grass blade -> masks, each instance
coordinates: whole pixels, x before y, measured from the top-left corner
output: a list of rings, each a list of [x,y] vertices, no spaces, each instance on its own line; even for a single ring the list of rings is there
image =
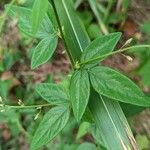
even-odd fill
[[[117,102],[110,100],[95,93],[94,96],[95,98],[91,101],[89,106],[92,111],[93,116],[96,121],[96,125],[99,130],[99,134],[100,134],[105,145],[108,150],[111,149],[120,150],[137,149],[133,136],[126,120],[120,106]]]
[[[85,30],[85,29],[81,23],[74,10],[73,9],[73,3],[69,0],[56,0],[54,1],[57,13],[59,18],[60,24],[60,29],[62,33],[62,37],[64,38],[65,44],[67,48],[68,55],[69,55],[73,65],[75,65],[76,61],[80,61],[79,60],[81,56],[82,55],[80,55],[83,50],[89,45],[90,41],[90,40]]]
[[[108,34],[109,33],[107,28],[104,23],[99,13],[97,8],[97,4],[98,2],[94,0],[88,0],[88,1],[93,12],[97,20],[102,32],[105,34]]]

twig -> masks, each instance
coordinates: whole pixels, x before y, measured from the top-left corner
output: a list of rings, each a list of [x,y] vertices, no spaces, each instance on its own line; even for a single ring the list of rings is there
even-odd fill
[[[150,45],[137,45],[135,46],[128,47],[121,49],[120,49],[114,52],[103,55],[93,59],[91,59],[87,61],[79,63],[80,66],[84,64],[89,64],[87,63],[93,62],[97,60],[99,60],[106,57],[111,56],[115,54],[117,54],[131,49],[140,48],[150,48]]]
[[[42,104],[40,105],[29,105],[15,106],[9,105],[5,105],[5,107],[7,107],[11,109],[29,109],[34,108],[47,107],[51,106],[53,104]]]

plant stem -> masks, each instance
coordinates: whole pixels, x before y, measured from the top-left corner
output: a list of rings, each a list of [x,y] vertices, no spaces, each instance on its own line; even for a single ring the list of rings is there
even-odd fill
[[[96,2],[95,2],[92,0],[88,0],[92,10],[96,18],[101,29],[101,30],[105,35],[109,33],[107,28],[104,23],[97,9],[97,7]]]
[[[29,139],[31,138],[31,137],[28,132],[24,129],[19,120],[16,121],[18,127],[23,134]]]
[[[102,13],[103,13],[104,15],[106,10],[104,6],[99,3],[97,5],[98,10]]]
[[[5,105],[7,107],[13,109],[25,109],[34,108],[47,107],[51,106],[51,104],[42,104],[40,105],[26,105],[28,106],[25,105],[19,106]]]
[[[107,8],[105,13],[104,20],[105,24],[107,20],[113,5],[114,0],[113,2],[113,0],[109,0]]]
[[[97,57],[84,62],[79,63],[80,66],[86,64],[91,63],[95,61],[99,60],[103,58],[117,54],[131,49],[140,48],[150,48],[150,45],[135,45],[137,46],[125,47],[127,48],[118,49],[118,50],[111,53],[110,53]]]
[[[72,52],[71,54],[69,50],[68,49],[68,45],[67,44],[64,36],[62,27],[60,22],[59,17],[57,13],[57,11],[53,0],[51,0],[54,11],[55,15],[58,25],[59,30],[61,34],[61,36],[64,42],[65,48],[66,46],[66,51],[69,57],[72,64],[75,65],[75,63],[76,63],[72,54]]]

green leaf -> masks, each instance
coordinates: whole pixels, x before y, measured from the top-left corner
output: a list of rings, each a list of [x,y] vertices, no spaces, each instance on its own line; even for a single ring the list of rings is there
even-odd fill
[[[93,15],[92,15],[90,10],[86,10],[84,11],[78,12],[78,15],[86,27],[88,27],[91,23],[93,19]]]
[[[93,125],[92,130],[92,135],[94,139],[95,139],[98,144],[100,144],[101,147],[103,147],[103,149],[106,149],[105,145],[103,141],[102,135],[99,131],[98,127],[95,125]]]
[[[142,150],[148,150],[150,147],[150,142],[147,136],[148,135],[142,135],[138,134],[136,135],[136,139],[139,149]]]
[[[84,143],[79,145],[77,149],[78,150],[97,150],[96,146],[95,145],[91,143],[86,142]]]
[[[91,39],[93,39],[97,38],[101,35],[102,35],[101,31],[100,31],[99,27],[96,23],[92,23],[92,25],[91,23],[87,29],[87,31]]]
[[[0,72],[3,72],[4,70],[4,65],[2,61],[0,63]]]
[[[97,66],[99,67],[92,68],[90,71],[90,77],[93,87],[98,93],[115,100],[135,105],[142,106],[147,107],[145,106],[150,106],[150,101],[147,100],[145,95],[143,93],[137,86],[137,85],[133,83],[130,79],[116,71],[107,67]]]
[[[59,14],[60,25],[61,31],[62,29],[63,36],[62,36],[65,41],[65,43],[67,47],[67,51],[73,64],[75,65],[76,61],[80,61],[79,60],[81,56],[79,52],[78,51],[82,52],[87,46],[90,42],[90,40],[83,25],[79,19],[76,12],[74,10],[73,5],[71,0],[56,0],[53,2],[57,10],[58,16]],[[71,53],[70,51],[71,49]]]
[[[14,5],[11,6],[11,8],[10,5],[11,4],[6,4],[5,6],[5,10],[8,11],[8,15],[11,17],[21,17],[29,15],[30,12],[31,14],[31,10],[28,8],[20,6]],[[9,7],[10,7],[10,9],[8,9]]]
[[[90,105],[89,106],[92,111],[93,116],[96,121],[96,125],[97,131],[98,132],[96,136],[98,136],[95,138],[100,138],[99,140],[106,149],[111,150],[120,150],[137,149],[134,138],[126,120],[125,116],[124,116],[120,106],[117,102],[112,100],[93,92],[91,96],[92,97],[94,97],[93,101],[90,101]],[[121,127],[124,126],[124,128]],[[113,136],[113,141],[112,139]]]
[[[94,15],[97,20],[99,26],[101,30],[104,34],[108,34],[108,32],[109,34],[108,29],[103,21],[102,17],[101,19],[101,14],[99,12],[98,7],[98,3],[99,5],[98,1],[94,0],[88,0],[89,6],[90,4],[91,10],[92,10]],[[106,14],[106,11],[105,12]]]
[[[73,110],[75,117],[78,120],[76,121],[80,121],[84,113],[88,103],[90,92],[90,86],[88,74],[86,70],[78,70],[74,72],[71,79],[70,84],[70,97],[72,104]]]
[[[93,117],[89,108],[90,107],[87,107],[82,118],[82,121],[88,122],[92,124],[93,123],[94,123]]]
[[[56,48],[57,44],[57,37],[55,36],[51,36],[51,37],[43,39],[44,40],[40,40],[42,41],[38,44],[33,53],[31,65],[31,68],[34,69],[41,65],[45,63],[50,59],[54,52]]]
[[[19,6],[12,5],[11,9],[9,10],[8,15],[12,17],[17,17],[19,18],[19,22],[18,25],[20,30],[25,34],[29,36],[38,38],[42,39],[50,36],[50,35],[55,33],[56,31],[53,26],[53,24],[49,17],[46,14],[42,21],[40,25],[40,27],[37,33],[36,34],[36,35],[33,34],[32,29],[31,21],[30,16],[31,18],[32,11],[31,9]],[[6,10],[7,8],[10,5],[6,5]]]
[[[53,25],[55,30],[58,31],[58,25],[55,13],[53,8],[51,4],[52,3],[49,3],[49,7],[47,13],[47,14],[51,21]]]
[[[82,54],[81,58],[81,62],[83,62],[90,61],[99,57],[108,53],[109,53],[114,50],[115,47],[121,36],[121,33],[119,32],[115,32],[117,33],[113,33],[108,35],[102,36],[96,39],[88,46],[86,48]]]
[[[57,31],[55,30],[53,24],[48,16],[46,15],[42,21],[42,22],[38,31],[36,35],[35,36],[40,39],[48,38],[49,37],[53,35],[54,33],[55,35]]]
[[[145,34],[150,35],[150,30],[149,25],[150,27],[150,22],[148,21],[149,22],[145,22],[141,27],[141,29]]]
[[[0,80],[0,90],[1,88],[0,93],[0,97],[5,98],[3,99],[8,99],[9,91],[11,87],[12,83],[12,79],[8,79],[10,80]]]
[[[48,112],[45,115],[43,119],[39,125],[39,126],[36,131],[32,140],[31,147],[32,150],[34,150],[38,149],[42,146],[46,144],[54,138],[66,125],[68,121],[70,112],[68,107],[60,106],[56,106],[58,107],[53,108]]]
[[[150,67],[150,61],[148,58],[148,61],[144,63],[140,69],[139,68],[138,74],[141,76],[143,84],[147,86],[150,86],[150,79],[149,81],[150,73],[149,69]]]
[[[37,84],[36,86],[36,90],[42,98],[43,98],[48,102],[52,104],[58,105],[61,104],[67,103],[68,99],[67,95],[66,94],[60,86],[56,84],[52,83],[43,83],[41,84]]]
[[[145,109],[147,109],[145,107],[137,106],[125,103],[120,103],[120,105],[126,117],[130,117],[138,114],[144,110]]]
[[[22,32],[27,34],[28,36],[32,36],[32,29],[31,25],[30,18],[32,12],[31,9],[19,6],[13,5],[12,4],[10,11],[9,9],[8,15],[12,17],[16,17],[19,18],[18,24],[19,28]],[[4,6],[6,7],[6,9],[10,6],[8,5]]]
[[[63,145],[63,150],[77,150],[78,145],[76,144],[67,144]]]
[[[88,122],[82,122],[82,123],[79,128],[76,139],[78,140],[89,132],[90,127],[90,123]]]
[[[32,19],[32,29],[34,34],[37,32],[44,17],[45,16],[48,9],[48,4],[49,4],[48,0],[35,0],[32,10],[31,21]]]

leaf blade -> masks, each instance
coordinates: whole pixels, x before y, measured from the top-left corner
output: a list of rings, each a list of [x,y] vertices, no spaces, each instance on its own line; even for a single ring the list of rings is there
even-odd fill
[[[88,103],[90,92],[90,86],[88,74],[85,70],[79,71],[77,69],[77,72],[76,70],[72,76],[70,84],[70,97],[72,104],[73,110],[75,117],[78,120],[76,121],[80,121],[85,111],[86,107]]]
[[[48,2],[49,4],[48,0],[35,0],[34,4],[33,5],[31,18],[32,22],[32,26],[33,34],[35,34],[38,30],[43,19],[46,14],[46,13],[48,9]]]
[[[75,150],[96,150],[97,148],[95,147],[97,146],[91,143],[85,142],[81,144],[77,147],[77,149]]]
[[[52,3],[54,3],[54,7],[56,8],[59,18],[60,22],[60,27],[62,31],[62,36],[64,40],[67,47],[67,51],[70,57],[73,64],[75,65],[76,61],[79,61],[81,56],[80,55],[83,50],[89,45],[90,41],[90,40],[87,33],[86,32],[85,28],[79,19],[79,18],[74,10],[73,6],[72,1],[68,0],[56,0]],[[72,52],[71,53],[69,49],[71,49]],[[77,48],[79,51],[77,52]],[[80,53],[78,53],[79,52],[80,50]]]
[[[32,150],[35,150],[46,144],[51,140],[64,128],[67,123],[69,118],[70,112],[68,107],[60,106],[56,106],[58,107],[53,108],[48,112],[46,113],[37,130],[36,131],[32,140],[31,147]]]
[[[55,105],[59,105],[62,104],[67,103],[68,99],[67,95],[66,94],[61,87],[56,84],[52,83],[43,83],[41,84],[37,84],[36,86],[36,90],[40,96],[46,100],[48,102]]]
[[[31,62],[31,68],[34,69],[41,65],[45,63],[50,59],[54,52],[56,48],[57,44],[57,38],[56,36],[52,36],[48,38],[46,38],[44,39],[40,41],[40,42],[36,47],[33,53],[32,59]]]
[[[90,77],[93,88],[100,94],[118,101],[131,104],[145,107],[150,106],[150,101],[147,101],[145,96],[143,93],[130,79],[116,71],[107,67],[98,66],[91,69],[90,73]]]
[[[32,29],[31,21],[30,17],[32,13],[32,10],[28,8],[20,6],[12,5],[11,9],[9,10],[8,15],[12,17],[17,17],[19,20],[18,24],[19,28],[22,32],[28,36],[35,37],[41,39],[48,37],[49,37],[49,35],[53,34],[57,31],[54,28],[53,24],[51,20],[48,16],[49,15],[44,16],[44,17],[42,21],[39,29],[37,33],[36,34],[36,35],[33,34]],[[6,9],[10,6],[9,5],[5,5]],[[52,7],[51,5],[48,7]],[[52,13],[51,10],[50,12]]]
[[[112,52],[115,47],[121,36],[121,33],[120,32],[116,32],[116,33],[109,34],[104,36],[102,36],[96,39],[92,42],[91,43],[89,46],[87,46],[82,54],[81,59],[81,63],[88,61],[89,61],[98,57],[106,54]],[[101,58],[100,60],[102,60]]]
[[[117,102],[107,98],[95,92],[92,93],[94,94],[90,96],[94,97],[93,101],[90,101],[90,105],[89,106],[92,111],[93,116],[96,121],[96,126],[99,132],[101,138],[104,143],[104,146],[108,149],[113,149],[118,150],[123,149],[121,150],[132,149],[137,149],[132,133],[125,117],[124,116],[120,106]],[[112,137],[114,137],[113,139],[112,141]],[[124,126],[124,128],[121,127]]]

